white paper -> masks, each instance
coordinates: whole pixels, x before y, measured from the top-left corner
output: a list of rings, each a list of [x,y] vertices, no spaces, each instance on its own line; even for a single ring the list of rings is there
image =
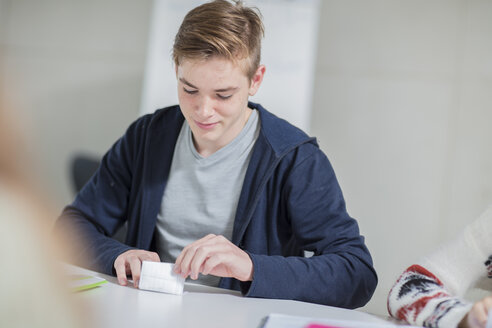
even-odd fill
[[[488,319],[487,323],[486,328],[492,328],[492,311],[491,309],[488,313]]]
[[[307,327],[311,324],[317,324],[332,328],[358,328],[362,327],[367,328],[397,328],[414,327],[394,324],[382,321],[381,323],[350,320],[340,320],[324,319],[308,317],[287,315],[283,314],[273,313],[268,316],[262,327],[263,328],[303,328]]]
[[[155,262],[143,261],[140,279],[138,288],[140,289],[174,294],[179,295],[183,294],[184,283],[185,279],[179,275],[175,274],[173,271],[173,265],[175,264],[169,263]]]

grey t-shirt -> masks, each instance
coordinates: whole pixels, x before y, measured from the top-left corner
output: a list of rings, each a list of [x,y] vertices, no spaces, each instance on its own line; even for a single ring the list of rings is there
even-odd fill
[[[191,130],[185,119],[177,140],[168,180],[157,219],[156,230],[157,251],[162,262],[174,262],[185,246],[211,233],[224,236],[231,241],[237,205],[254,144],[259,134],[260,124],[257,111],[253,110],[246,124],[238,136],[225,146],[206,158],[202,157],[197,151],[193,143]],[[200,275],[197,282],[211,286],[218,286],[220,278],[210,275],[206,276]]]

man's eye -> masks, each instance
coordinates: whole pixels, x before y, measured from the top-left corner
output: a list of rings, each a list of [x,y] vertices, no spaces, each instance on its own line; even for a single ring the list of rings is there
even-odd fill
[[[184,91],[189,94],[195,94],[199,91],[195,90],[189,90],[185,88],[183,88]]]
[[[217,94],[218,98],[223,100],[227,100],[227,99],[231,98],[232,95],[225,95]]]

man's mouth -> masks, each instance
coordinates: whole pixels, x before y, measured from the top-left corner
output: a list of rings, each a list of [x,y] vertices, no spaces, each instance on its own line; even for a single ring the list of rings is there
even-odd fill
[[[196,121],[194,121],[197,126],[202,129],[208,130],[213,128],[219,123],[217,122],[210,123],[204,122],[199,122],[195,120]]]

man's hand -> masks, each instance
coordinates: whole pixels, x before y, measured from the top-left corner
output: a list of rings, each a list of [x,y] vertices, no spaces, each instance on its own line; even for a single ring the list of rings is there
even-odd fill
[[[221,277],[232,277],[242,281],[252,281],[253,275],[253,264],[251,259],[248,254],[236,246],[223,236],[210,234],[186,246],[176,260],[174,268],[174,272],[185,278],[189,276],[196,281],[199,273],[206,275],[210,274]]]
[[[157,253],[144,250],[128,250],[117,257],[114,263],[114,267],[117,275],[118,283],[121,285],[126,286],[128,282],[127,275],[131,275],[134,283],[134,287],[138,289],[138,285],[141,271],[142,261],[149,261],[160,262],[159,256]]]
[[[485,328],[487,323],[488,315],[489,310],[492,309],[492,296],[489,296],[475,303],[471,309],[464,318],[463,318],[458,327],[463,328]]]

